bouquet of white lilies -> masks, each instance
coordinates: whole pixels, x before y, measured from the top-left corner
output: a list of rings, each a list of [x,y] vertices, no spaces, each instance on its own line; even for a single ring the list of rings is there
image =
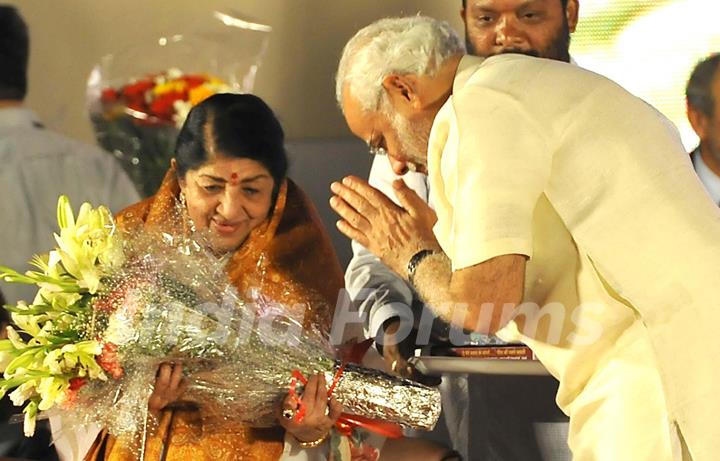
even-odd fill
[[[132,447],[141,447],[149,424],[157,423],[148,414],[148,403],[159,364],[168,361],[182,364],[190,379],[185,397],[203,408],[206,414],[256,426],[276,425],[276,410],[293,383],[312,373],[325,373],[337,398],[349,414],[372,420],[384,420],[410,427],[431,429],[440,415],[439,391],[337,360],[326,336],[304,325],[290,308],[262,297],[262,286],[254,287],[243,299],[225,274],[225,260],[212,253],[201,234],[175,236],[158,230],[136,230],[131,234],[118,231],[107,208],[83,204],[76,219],[66,196],[58,202],[58,223],[57,246],[46,255],[33,257],[34,270],[23,274],[0,266],[0,276],[4,281],[37,285],[38,291],[33,302],[9,306],[15,327],[8,327],[8,339],[0,341],[0,396],[8,392],[15,406],[24,406],[26,435],[32,435],[38,414],[61,408],[64,428],[93,424],[104,428]]]
[[[115,237],[112,216],[104,206],[94,209],[87,203],[82,206],[76,220],[67,197],[61,197],[58,204],[58,220],[60,231],[55,237],[58,247],[44,256],[35,256],[31,262],[37,270],[22,274],[5,267],[0,267],[0,275],[5,281],[38,285],[39,289],[32,305],[21,301],[15,306],[5,306],[12,314],[12,320],[24,336],[11,326],[7,327],[7,340],[0,341],[0,369],[4,370],[4,378],[0,380],[0,397],[11,389],[10,398],[15,405],[20,406],[25,402],[25,435],[33,435],[37,411],[69,403],[79,388],[89,379],[106,380],[106,375],[96,359],[102,352],[102,344],[82,327],[90,322],[91,311],[90,302],[100,288],[102,279],[112,270],[121,266],[123,262],[122,248]]]

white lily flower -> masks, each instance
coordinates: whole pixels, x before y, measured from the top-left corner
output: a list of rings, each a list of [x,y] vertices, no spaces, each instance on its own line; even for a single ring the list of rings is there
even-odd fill
[[[78,353],[81,353],[94,356],[100,355],[102,351],[102,345],[97,341],[82,341],[74,345]]]
[[[14,391],[9,394],[9,398],[15,406],[20,406],[27,400],[35,393],[36,380],[31,380],[25,383],[24,383],[17,387]]]
[[[64,354],[63,357],[63,365],[62,365],[65,369],[70,370],[74,369],[78,364],[78,359],[77,355],[73,354]]]
[[[17,349],[23,349],[27,347],[27,345],[22,339],[15,329],[11,326],[7,326],[6,331],[8,339],[13,345]]]
[[[88,292],[92,294],[97,293],[100,287],[101,283],[98,272],[94,269],[83,269],[81,272],[81,279],[79,285],[84,288],[87,288]]]
[[[58,278],[62,275],[66,274],[65,270],[60,263],[62,260],[60,255],[57,250],[52,250],[54,251],[49,252],[48,257],[47,269],[45,273],[49,276],[54,278]]]
[[[62,374],[66,371],[62,365],[61,361],[63,361],[63,353],[61,349],[54,349],[45,356],[43,362],[43,366],[47,368],[51,374],[57,375]]]
[[[56,404],[62,403],[65,399],[66,395],[66,391],[69,386],[68,380],[52,377],[41,378],[37,390],[41,397],[41,400],[38,406],[39,411],[44,411],[49,409]]]
[[[48,317],[41,315],[28,315],[24,314],[12,313],[11,317],[16,326],[23,330],[32,336],[37,336],[41,331],[40,321],[41,322]]]
[[[78,293],[57,292],[59,293],[53,293],[48,296],[50,302],[54,310],[62,312],[67,310],[68,306],[74,306],[83,297]]]

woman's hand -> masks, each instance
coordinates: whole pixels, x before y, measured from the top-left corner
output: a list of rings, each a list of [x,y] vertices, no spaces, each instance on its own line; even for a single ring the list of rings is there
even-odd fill
[[[342,406],[333,398],[328,400],[326,384],[324,375],[320,373],[309,378],[301,399],[305,409],[304,417],[298,422],[297,412],[301,408],[297,399],[289,395],[285,399],[279,414],[279,420],[282,427],[299,441],[305,443],[313,442],[323,439],[328,433],[342,413]]]
[[[159,367],[153,391],[149,399],[148,404],[149,411],[156,417],[159,417],[160,412],[168,405],[180,399],[184,392],[187,386],[187,381],[183,379],[183,375],[182,366],[178,364],[163,363]]]

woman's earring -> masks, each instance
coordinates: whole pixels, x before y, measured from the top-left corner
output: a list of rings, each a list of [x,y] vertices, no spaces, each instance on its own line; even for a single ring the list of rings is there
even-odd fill
[[[189,210],[188,210],[186,198],[183,192],[180,192],[179,196],[179,200],[182,211],[185,216],[187,220],[190,232],[194,233],[196,230],[195,224],[189,214]]]

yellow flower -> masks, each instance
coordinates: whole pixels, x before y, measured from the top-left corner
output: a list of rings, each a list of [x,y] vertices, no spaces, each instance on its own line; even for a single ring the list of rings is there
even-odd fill
[[[156,96],[159,96],[167,93],[176,92],[181,92],[185,91],[187,87],[187,83],[182,80],[169,80],[162,84],[155,86],[152,91]]]
[[[76,221],[73,215],[67,196],[61,196],[58,202],[58,223],[60,227],[60,232],[54,236],[59,248],[56,251],[65,270],[78,281],[77,285],[93,294],[99,291],[103,268],[100,263],[114,267],[122,263],[121,253],[118,248],[119,244],[114,235],[114,225],[109,211],[104,207],[93,208],[87,203],[82,204]],[[51,284],[40,284],[50,292],[54,291]],[[56,262],[52,254],[50,262]]]
[[[41,397],[41,400],[38,406],[39,411],[44,411],[49,409],[56,404],[62,404],[66,398],[66,392],[69,386],[68,380],[61,378],[51,377],[41,378],[39,385],[37,386],[37,390]]]

